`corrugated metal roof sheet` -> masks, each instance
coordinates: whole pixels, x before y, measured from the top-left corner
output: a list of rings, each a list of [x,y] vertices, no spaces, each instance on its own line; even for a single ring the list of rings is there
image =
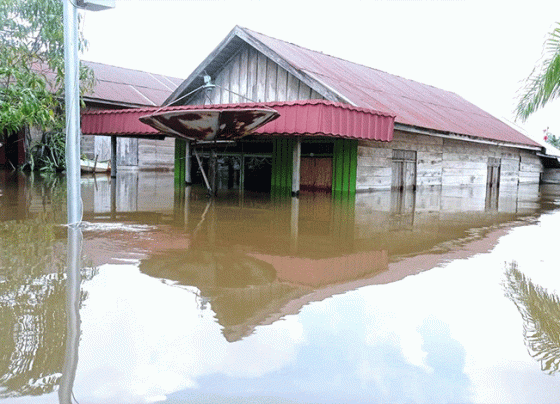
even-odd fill
[[[504,142],[534,147],[539,145],[515,129],[454,93],[315,51],[311,50],[240,27],[235,27],[210,56],[179,87],[166,102],[172,102],[201,84],[200,71],[217,72],[216,63],[239,47],[240,41],[245,41],[273,60],[280,61],[287,64],[305,80],[308,85],[328,99],[347,102],[355,106],[384,112],[396,116],[395,123],[412,127],[500,142]]]
[[[119,67],[88,61],[81,61],[93,70],[96,81],[93,91],[85,94],[84,96],[88,101],[107,102],[117,104],[135,106],[161,106],[166,99],[177,87],[184,80],[176,78],[130,69]]]
[[[357,106],[394,114],[396,123],[433,130],[477,137],[503,142],[508,142],[534,146],[540,145],[503,122],[454,93],[331,56],[314,51],[243,28],[238,27],[292,65],[296,69],[311,76],[329,87]]]
[[[253,132],[261,134],[323,136],[384,141],[392,141],[394,124],[394,116],[369,109],[350,106],[350,105],[322,100],[304,100],[302,101],[233,104],[195,106],[194,105],[160,108],[144,108],[121,110],[90,111],[82,114],[81,125],[83,135],[149,136],[160,134],[157,130],[140,122],[139,118],[157,112],[180,110],[247,108],[270,108],[280,112],[280,117]]]

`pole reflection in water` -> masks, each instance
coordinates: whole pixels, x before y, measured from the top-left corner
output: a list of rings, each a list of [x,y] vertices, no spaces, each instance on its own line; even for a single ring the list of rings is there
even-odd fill
[[[81,288],[81,261],[82,239],[82,232],[80,227],[75,225],[70,225],[68,228],[68,248],[66,281],[67,285],[66,296],[66,305],[67,325],[66,346],[61,379],[60,380],[58,393],[60,404],[72,404],[72,393],[78,361],[78,354],[80,335],[80,318]]]
[[[296,254],[297,250],[299,230],[299,197],[291,197],[291,229],[290,246],[290,250],[292,254]]]

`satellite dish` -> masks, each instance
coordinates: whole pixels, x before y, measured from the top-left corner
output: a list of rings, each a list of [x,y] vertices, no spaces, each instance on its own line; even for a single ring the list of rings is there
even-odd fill
[[[280,116],[276,110],[263,108],[202,109],[187,109],[166,111],[140,117],[140,121],[156,129],[161,132],[172,136],[201,141],[222,140],[232,140],[240,138],[249,134],[260,127]]]

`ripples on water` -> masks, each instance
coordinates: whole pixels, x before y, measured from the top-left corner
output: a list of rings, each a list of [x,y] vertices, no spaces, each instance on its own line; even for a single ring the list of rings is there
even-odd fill
[[[77,401],[101,403],[180,402],[208,403],[489,402],[556,402],[560,385],[557,374],[560,363],[560,300],[556,235],[560,224],[560,190],[553,187],[520,186],[489,193],[483,188],[438,189],[406,193],[377,192],[344,199],[325,194],[302,195],[299,199],[273,200],[267,195],[221,194],[217,200],[209,202],[201,189],[174,190],[170,174],[121,172],[113,188],[108,177],[83,178],[84,223],[78,236],[66,229],[65,185],[62,178],[40,179],[2,172],[0,176],[0,396],[6,402],[48,403],[69,400],[72,391]],[[76,246],[79,256],[76,273],[71,252]]]

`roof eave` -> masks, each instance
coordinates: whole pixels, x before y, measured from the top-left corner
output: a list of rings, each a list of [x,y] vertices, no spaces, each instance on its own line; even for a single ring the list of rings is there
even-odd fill
[[[503,147],[510,147],[542,152],[543,148],[540,146],[536,146],[524,144],[499,141],[450,132],[442,132],[430,129],[407,125],[395,122],[394,129],[397,130],[426,135],[469,142],[483,144],[488,144]]]
[[[101,104],[106,105],[117,106],[129,108],[140,108],[149,106],[153,106],[153,104],[150,105],[146,104],[134,103],[119,101],[115,101],[99,98],[87,96],[82,97],[86,104],[91,103]]]

